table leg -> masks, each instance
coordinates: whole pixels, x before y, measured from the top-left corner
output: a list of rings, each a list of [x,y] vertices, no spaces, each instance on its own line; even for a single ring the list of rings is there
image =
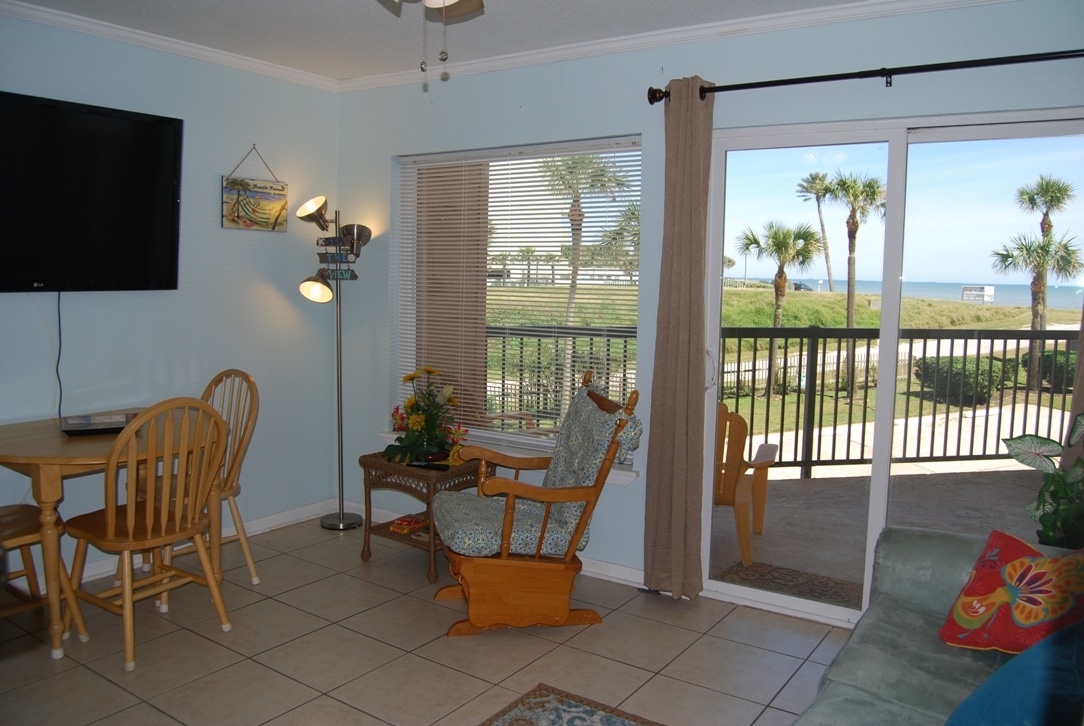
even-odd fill
[[[59,467],[43,465],[35,468],[31,477],[33,494],[41,510],[41,543],[43,564],[45,572],[49,620],[49,631],[53,659],[64,658],[60,576],[60,554],[59,531],[56,525],[57,521],[56,506],[61,497],[62,485]]]
[[[426,515],[429,534],[429,569],[427,575],[428,582],[432,584],[436,582],[438,578],[435,561],[436,548],[435,547],[436,535],[435,524],[433,518],[433,501],[434,495],[433,491],[434,486],[430,485],[429,495],[426,502]]]
[[[364,481],[364,508],[365,512],[363,526],[363,545],[360,557],[363,562],[367,562],[371,556],[370,544],[371,526],[372,522],[371,513],[371,491],[367,481]],[[363,468],[365,464],[360,464]]]

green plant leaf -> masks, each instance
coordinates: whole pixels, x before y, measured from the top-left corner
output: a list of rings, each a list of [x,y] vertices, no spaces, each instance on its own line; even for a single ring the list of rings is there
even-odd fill
[[[1057,466],[1051,457],[1061,455],[1063,448],[1059,443],[1049,438],[1028,434],[1003,440],[1011,456],[1020,463],[1046,473],[1053,473]]]
[[[1075,418],[1068,437],[1068,444],[1072,446],[1079,442],[1084,436],[1084,414],[1080,414]]]

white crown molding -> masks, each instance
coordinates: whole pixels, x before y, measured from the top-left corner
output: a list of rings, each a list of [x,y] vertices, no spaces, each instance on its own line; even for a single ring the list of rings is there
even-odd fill
[[[827,8],[797,11],[761,17],[681,28],[563,46],[443,66],[439,72],[423,74],[416,70],[348,79],[342,81],[234,54],[61,12],[30,5],[16,0],[0,0],[0,14],[21,19],[94,35],[273,77],[286,81],[332,91],[353,91],[439,80],[445,71],[450,76],[472,75],[500,70],[646,49],[669,45],[852,21],[1020,1],[1016,0],[865,0]]]

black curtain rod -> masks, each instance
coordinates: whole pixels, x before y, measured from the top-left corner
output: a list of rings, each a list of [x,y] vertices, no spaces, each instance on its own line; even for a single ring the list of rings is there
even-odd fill
[[[863,79],[877,77],[885,78],[885,87],[892,87],[892,76],[1028,63],[1077,58],[1084,57],[1084,49],[1069,50],[963,61],[927,64],[853,72],[734,84],[719,86],[700,86],[699,94],[702,101],[708,93],[716,93],[846,80]],[[652,105],[669,97],[669,90],[651,87],[647,92],[648,103]]]

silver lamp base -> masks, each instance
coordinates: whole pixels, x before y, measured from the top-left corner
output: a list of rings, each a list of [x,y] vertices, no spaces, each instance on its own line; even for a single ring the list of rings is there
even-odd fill
[[[321,526],[326,529],[337,530],[341,531],[356,528],[363,524],[363,518],[361,515],[352,513],[332,513],[322,517],[320,521]]]

